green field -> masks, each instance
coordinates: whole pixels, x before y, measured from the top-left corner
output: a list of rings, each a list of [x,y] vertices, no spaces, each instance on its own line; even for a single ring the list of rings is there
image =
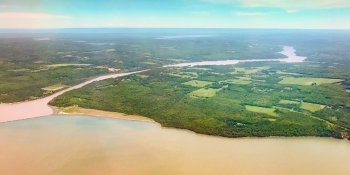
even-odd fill
[[[231,84],[245,85],[253,83],[252,82],[250,77],[238,77],[238,79],[229,79],[222,82],[228,83]]]
[[[60,84],[56,84],[46,87],[42,88],[43,90],[48,91],[57,91],[62,89],[66,87],[66,85],[59,83]]]
[[[324,106],[326,105],[317,104],[313,103],[301,102],[301,108],[309,111],[314,112],[321,110],[326,107]]]
[[[291,100],[281,100],[280,99],[279,104],[300,104],[300,102]]]
[[[278,115],[275,111],[277,110],[273,108],[268,108],[256,106],[245,105],[245,109],[252,112],[260,113],[268,115],[275,117],[279,116]]]
[[[278,70],[276,72],[277,74],[286,75],[291,75],[298,76],[302,76],[302,74],[296,73],[286,72]]]
[[[81,67],[82,66],[90,66],[90,64],[49,64],[51,65],[46,65],[47,67],[52,68],[62,67],[73,66]]]
[[[255,67],[249,68],[239,67],[235,67],[232,73],[235,74],[253,74],[259,72],[263,70],[267,70],[271,68],[267,66],[263,66],[261,67]]]
[[[189,92],[189,96],[196,98],[207,98],[215,96],[217,92],[218,92],[222,89],[205,88],[201,88],[201,89],[196,90],[190,93]]]
[[[198,76],[196,72],[180,72],[176,71],[176,72],[167,73],[168,77],[169,76],[180,78],[188,78],[193,79],[198,77]]]
[[[192,86],[195,87],[204,87],[209,85],[213,83],[212,82],[206,81],[194,80],[189,81],[181,84]]]
[[[337,83],[342,81],[344,80],[338,79],[322,78],[318,78],[300,77],[283,77],[282,81],[278,82],[281,84],[287,84],[304,85],[317,85],[326,84]]]

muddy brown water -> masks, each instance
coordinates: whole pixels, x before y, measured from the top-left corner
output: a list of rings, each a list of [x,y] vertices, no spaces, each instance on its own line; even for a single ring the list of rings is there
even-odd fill
[[[91,175],[191,175],[199,174],[204,175],[282,175],[328,175],[332,174],[341,175],[350,175],[350,141],[327,138],[306,137],[292,138],[238,138],[234,139],[202,135],[184,130],[161,128],[158,123],[105,118],[101,118],[82,116],[48,116],[0,124],[0,174],[13,175],[76,175],[80,174]]]

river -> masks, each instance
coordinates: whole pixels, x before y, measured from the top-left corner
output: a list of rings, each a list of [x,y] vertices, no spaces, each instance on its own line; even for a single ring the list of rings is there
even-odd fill
[[[78,89],[93,82],[114,78],[126,76],[133,74],[139,73],[144,71],[134,71],[136,72],[122,73],[103,75],[98,77],[84,82],[53,94],[44,98],[39,99],[35,100],[21,102],[15,103],[10,103],[8,104],[4,103],[0,104],[0,123],[3,122],[13,121],[18,120],[32,118],[36,117],[49,115],[54,114],[54,111],[52,107],[47,104],[56,97],[63,94],[63,93],[76,89]]]
[[[232,65],[240,63],[249,62],[275,62],[294,63],[300,63],[302,62],[307,58],[302,56],[297,56],[295,52],[297,51],[292,47],[290,46],[284,46],[282,51],[280,52],[279,53],[287,57],[283,58],[273,59],[253,59],[233,60],[225,60],[211,61],[207,61],[193,62],[174,64],[162,66],[165,67],[188,67],[199,66],[218,65]]]
[[[305,137],[291,138],[237,138],[233,139],[196,134],[185,130],[162,128],[158,123],[125,120],[109,118],[101,118],[82,116],[48,116],[19,121],[0,123],[0,174],[7,175],[76,175],[80,174],[89,175],[198,175],[278,175],[349,175],[350,149],[350,141],[328,138]]]

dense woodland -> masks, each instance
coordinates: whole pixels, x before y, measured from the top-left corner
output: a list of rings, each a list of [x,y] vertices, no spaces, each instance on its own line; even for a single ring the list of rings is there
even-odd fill
[[[159,69],[153,70],[141,75],[134,75],[120,79],[109,80],[89,85],[81,89],[69,92],[50,103],[56,106],[65,107],[77,105],[81,107],[135,114],[146,116],[151,118],[165,126],[189,129],[201,133],[231,137],[250,136],[305,136],[310,135],[339,137],[346,134],[350,124],[350,98],[341,84],[328,83],[317,85],[308,85],[302,86],[295,84],[280,84],[283,75],[276,73],[279,68],[270,67],[266,70],[248,73],[252,65],[247,66],[246,72],[234,72],[236,66],[212,66],[203,68]],[[250,77],[250,81],[225,81],[228,80],[239,80],[241,76]],[[258,107],[255,111],[247,110],[246,106]],[[205,92],[214,89],[214,95]],[[212,83],[204,85],[203,81]],[[272,108],[271,112],[265,111]],[[202,92],[197,89],[204,89]]]

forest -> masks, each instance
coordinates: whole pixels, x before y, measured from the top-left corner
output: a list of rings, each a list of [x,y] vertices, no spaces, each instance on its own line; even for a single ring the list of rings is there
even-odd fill
[[[83,32],[70,31],[22,34],[23,35],[0,34],[0,103],[10,103],[41,98],[99,75],[140,70],[149,70],[143,73],[94,83],[79,89],[68,92],[50,102],[52,106],[63,107],[78,106],[87,108],[141,115],[151,118],[165,126],[188,129],[199,133],[231,137],[254,136],[323,136],[340,138],[349,136],[350,120],[350,98],[349,94],[350,60],[350,35],[347,31],[317,30],[229,30],[222,29],[202,30],[156,30],[150,31],[139,29],[128,31],[120,29],[105,33],[103,31]],[[285,57],[280,52],[285,45],[295,47],[296,54],[307,57],[304,63],[258,62],[244,62],[236,65],[171,68],[163,65],[200,61],[263,59],[273,59]]]

